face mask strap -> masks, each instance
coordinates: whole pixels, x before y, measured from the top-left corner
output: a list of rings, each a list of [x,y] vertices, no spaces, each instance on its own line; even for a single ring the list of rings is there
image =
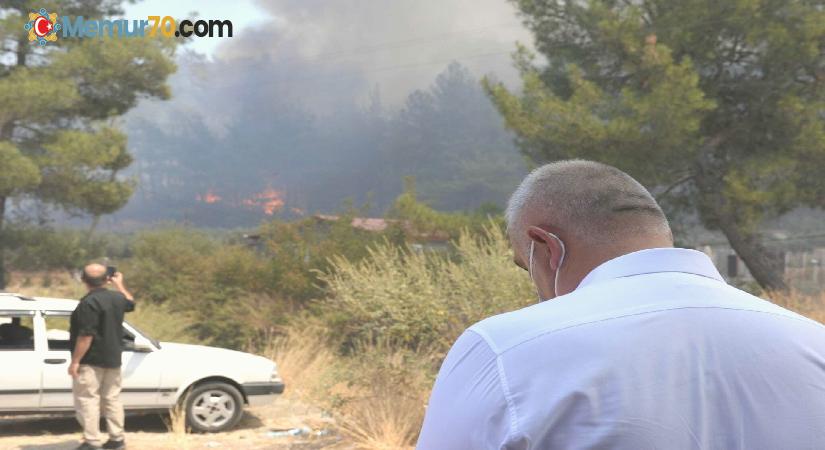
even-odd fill
[[[563,241],[556,235],[547,231],[546,233],[557,240],[561,248],[561,255],[558,266],[555,273],[554,282],[554,293],[557,298],[559,295],[559,291],[558,284],[560,271],[566,255],[566,249]]]
[[[539,292],[533,276],[533,263],[534,247],[535,241],[531,240],[530,251],[529,255],[528,272],[536,292],[536,296],[538,297],[538,301],[541,302],[542,300],[541,296]]]
[[[549,236],[555,238],[558,242],[562,250],[560,260],[554,276],[554,292],[555,296],[559,296],[558,284],[560,271],[566,255],[566,248],[563,241],[556,235],[550,232],[544,232]],[[533,276],[533,265],[535,241],[531,239],[528,267],[528,272],[536,290],[536,294],[540,303],[542,300]]]

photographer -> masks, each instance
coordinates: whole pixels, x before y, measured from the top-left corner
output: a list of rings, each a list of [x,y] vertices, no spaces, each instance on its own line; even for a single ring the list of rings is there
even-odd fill
[[[67,373],[73,377],[73,394],[77,418],[83,429],[84,441],[78,449],[83,450],[104,448],[109,449],[124,449],[125,445],[123,429],[124,421],[124,410],[119,398],[121,387],[121,358],[124,314],[134,310],[134,299],[123,283],[123,275],[113,267],[107,267],[100,264],[90,264],[83,268],[82,279],[89,292],[82,298],[71,316],[70,331],[70,347],[72,351],[72,360]],[[99,421],[101,409],[105,415],[109,440],[101,447]],[[107,289],[106,285],[111,283],[117,291]]]

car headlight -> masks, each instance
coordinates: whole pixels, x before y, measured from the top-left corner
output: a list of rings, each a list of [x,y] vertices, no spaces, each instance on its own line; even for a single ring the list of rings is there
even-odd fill
[[[275,382],[282,382],[282,380],[277,370],[277,367],[273,367],[270,378],[270,381]]]

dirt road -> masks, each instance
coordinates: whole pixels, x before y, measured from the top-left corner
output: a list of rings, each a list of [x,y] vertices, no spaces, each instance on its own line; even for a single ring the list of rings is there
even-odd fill
[[[237,428],[229,432],[214,434],[184,434],[169,431],[168,419],[157,415],[128,416],[126,422],[128,448],[132,450],[203,449],[320,449],[325,448],[346,449],[350,448],[335,431],[335,423],[318,411],[299,403],[286,400],[280,400],[271,406],[249,409]],[[72,450],[79,444],[81,435],[78,423],[70,416],[19,416],[15,417],[0,417],[0,450]],[[299,436],[284,436],[283,430],[303,429]]]

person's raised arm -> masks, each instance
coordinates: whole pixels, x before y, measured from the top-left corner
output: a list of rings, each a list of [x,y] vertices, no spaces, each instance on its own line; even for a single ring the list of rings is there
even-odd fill
[[[110,279],[112,283],[119,292],[122,293],[127,300],[133,303],[135,302],[135,298],[126,288],[123,281],[123,274],[120,272],[116,272]]]
[[[499,373],[497,357],[481,336],[472,331],[465,331],[454,344],[443,363],[432,392],[417,445],[417,450],[503,448],[509,438],[511,418]]]

